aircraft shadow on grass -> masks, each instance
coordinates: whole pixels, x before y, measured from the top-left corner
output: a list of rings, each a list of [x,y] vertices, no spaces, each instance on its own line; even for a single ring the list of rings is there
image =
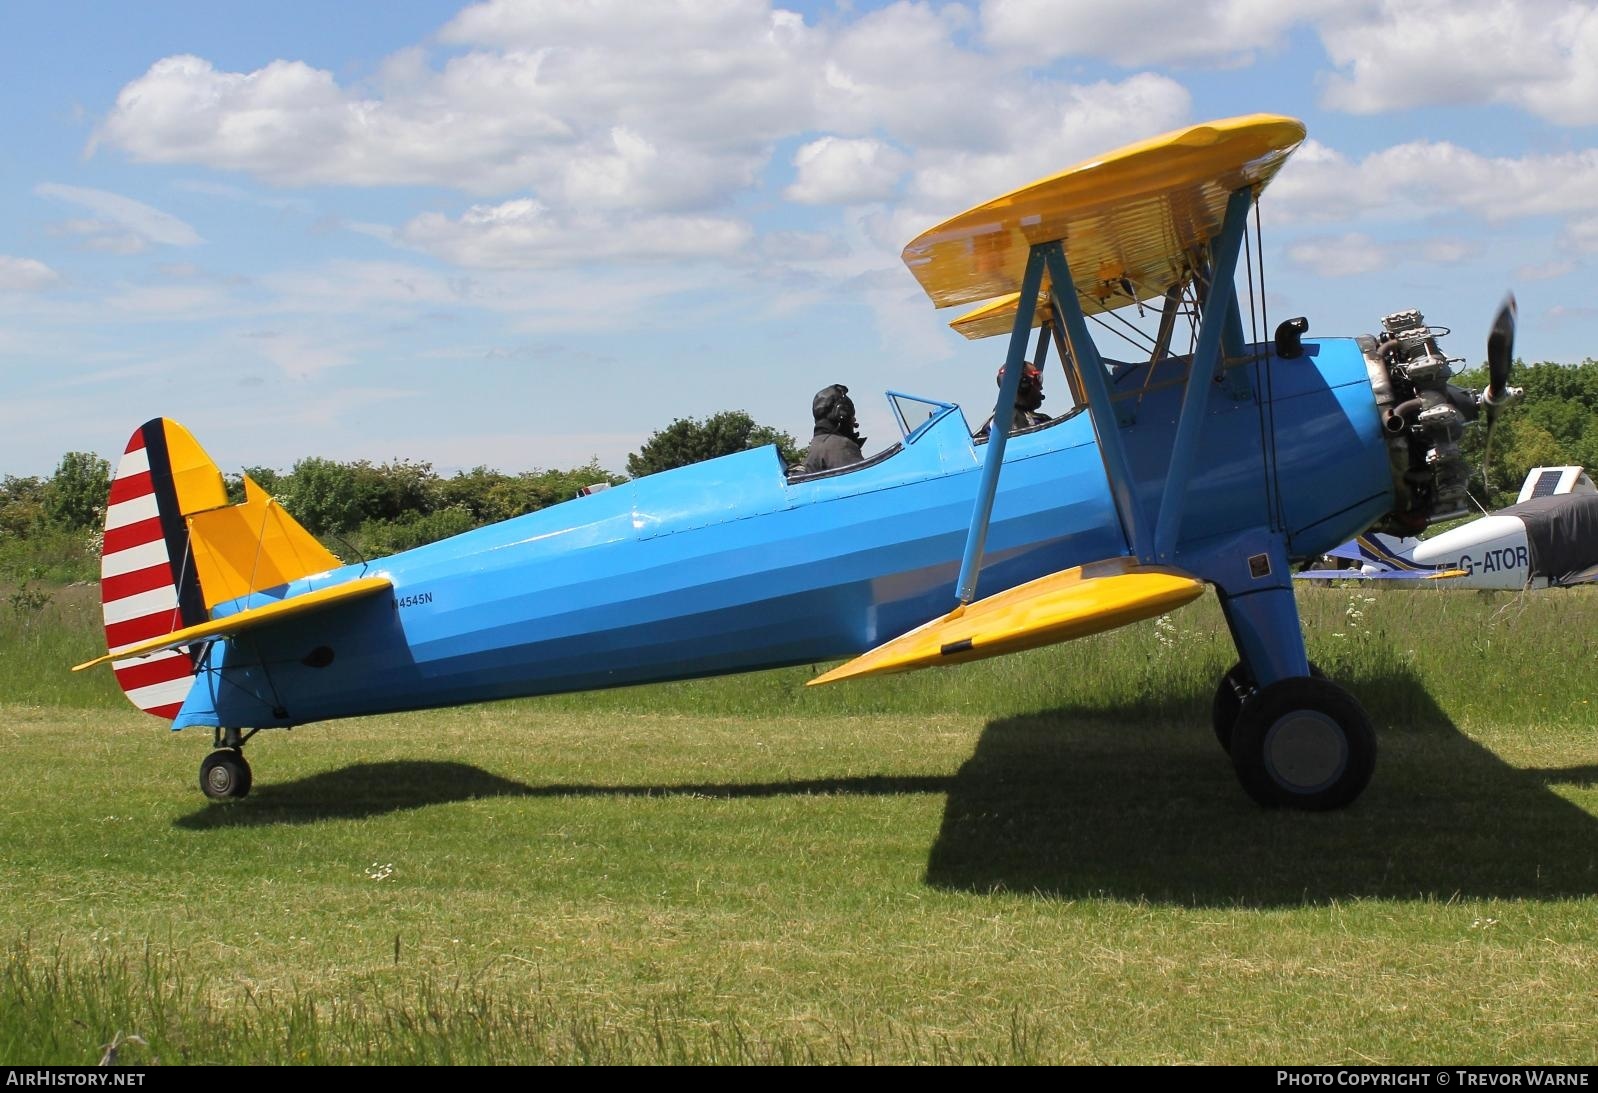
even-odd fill
[[[653,797],[680,796],[736,799],[799,795],[882,795],[948,793],[953,780],[946,776],[863,776],[762,783],[690,783],[650,785],[553,784],[533,786],[457,762],[399,760],[358,764],[285,783],[261,786],[246,801],[208,805],[175,821],[176,826],[192,830],[313,823],[329,820],[355,819],[440,804],[492,797],[560,798],[565,797]]]
[[[1396,672],[1385,678],[1360,680],[1355,687],[1380,726],[1378,773],[1363,798],[1346,812],[1317,814],[1262,810],[1237,792],[1230,768],[1209,731],[1196,732],[1192,714],[1164,715],[1113,706],[1068,707],[990,722],[974,753],[956,774],[925,877],[936,887],[983,892],[1005,890],[1068,898],[1110,897],[1189,905],[1276,906],[1349,899],[1560,898],[1598,893],[1598,819],[1551,791],[1554,785],[1591,786],[1598,778],[1598,766],[1531,770],[1513,768],[1460,731],[1412,674]],[[1404,696],[1404,714],[1385,712],[1383,696]],[[1207,706],[1208,694],[1181,702],[1195,712]],[[1157,707],[1173,709],[1170,695]]]
[[[1550,786],[1593,786],[1598,766],[1527,770],[1511,767],[1459,731],[1411,674],[1396,674],[1356,685],[1382,725],[1378,774],[1361,802],[1344,812],[1317,814],[1262,810],[1238,792],[1229,764],[1198,717],[1209,695],[1161,696],[1141,708],[1110,705],[1065,706],[988,723],[971,758],[952,776],[860,776],[760,783],[570,784],[529,785],[458,762],[400,761],[360,764],[286,783],[263,785],[245,802],[203,808],[175,822],[188,829],[300,824],[368,816],[484,797],[702,796],[733,799],[812,794],[849,795],[945,794],[942,825],[929,854],[926,882],[934,887],[977,892],[1011,891],[1060,898],[1119,898],[1182,905],[1279,906],[1349,899],[1561,898],[1598,893],[1598,819],[1554,793]],[[1405,713],[1384,716],[1382,695],[1405,695]]]

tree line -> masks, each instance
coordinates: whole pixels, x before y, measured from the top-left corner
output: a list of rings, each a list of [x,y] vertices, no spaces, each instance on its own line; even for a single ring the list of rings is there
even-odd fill
[[[509,473],[482,466],[443,477],[428,462],[399,459],[383,463],[306,457],[287,470],[253,466],[226,477],[231,500],[242,501],[244,474],[277,499],[294,518],[343,558],[384,556],[573,499],[580,489],[597,484],[615,485],[628,480],[591,462],[577,467]],[[19,585],[38,580],[59,582],[97,578],[100,538],[111,473],[110,462],[92,453],[68,452],[50,476],[0,477],[0,580]],[[785,464],[803,460],[803,451],[788,434],[758,424],[744,411],[724,411],[701,419],[679,419],[652,434],[626,461],[633,478],[770,443],[777,444]]]
[[[577,467],[508,473],[481,466],[445,478],[427,462],[402,460],[380,463],[307,457],[285,471],[261,466],[244,471],[339,556],[383,556],[569,500],[584,486],[626,481],[591,462]],[[93,453],[68,452],[49,477],[0,477],[0,579],[19,584],[31,579],[89,579],[97,575],[100,532],[111,469],[107,461]],[[1511,381],[1525,389],[1525,400],[1500,418],[1493,438],[1488,482],[1474,481],[1472,490],[1488,509],[1511,503],[1529,468],[1540,465],[1577,465],[1598,469],[1598,361],[1588,359],[1577,365],[1545,363],[1516,367]],[[652,434],[625,462],[631,478],[774,443],[785,466],[803,461],[804,449],[789,434],[757,423],[744,411],[721,411],[702,419],[680,418]],[[1462,447],[1473,467],[1481,467],[1486,429],[1468,429]],[[1454,383],[1475,389],[1486,385],[1485,367],[1459,374]],[[233,475],[228,483],[235,500],[242,500],[242,475]]]

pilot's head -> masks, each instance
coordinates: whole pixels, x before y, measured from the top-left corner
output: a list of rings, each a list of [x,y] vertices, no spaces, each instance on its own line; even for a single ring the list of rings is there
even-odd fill
[[[1026,410],[1036,410],[1044,400],[1042,388],[1043,375],[1041,371],[1030,362],[1024,362],[1023,369],[1015,404],[1018,408]],[[1005,374],[1005,368],[1001,366],[997,374],[997,383],[1002,386]]]
[[[840,384],[833,384],[816,393],[813,400],[813,417],[817,425],[827,425],[837,432],[846,433],[853,428],[855,421],[855,407],[848,395],[848,388]]]

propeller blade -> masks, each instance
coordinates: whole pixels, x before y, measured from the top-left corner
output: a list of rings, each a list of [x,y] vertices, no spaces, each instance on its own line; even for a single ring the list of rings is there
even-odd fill
[[[1508,293],[1504,299],[1494,319],[1487,341],[1487,359],[1489,374],[1489,385],[1485,394],[1489,420],[1495,417],[1499,406],[1505,401],[1510,370],[1513,359],[1514,336],[1517,316],[1517,305],[1513,293]]]
[[[1514,357],[1513,347],[1517,313],[1517,305],[1513,293],[1507,293],[1495,317],[1487,339],[1488,387],[1482,392],[1481,402],[1485,409],[1487,431],[1483,446],[1482,475],[1484,488],[1491,488],[1488,477],[1493,429],[1501,408],[1522,395],[1521,389],[1508,386],[1509,374]]]

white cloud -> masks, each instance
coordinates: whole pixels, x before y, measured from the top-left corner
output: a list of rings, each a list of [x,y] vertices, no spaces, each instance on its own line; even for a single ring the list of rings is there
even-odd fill
[[[1004,146],[1012,133],[1010,118],[1030,105],[1029,84],[1022,74],[993,56],[959,47],[953,37],[966,23],[965,9],[952,4],[936,10],[925,4],[901,2],[864,15],[838,29],[826,43],[825,52],[810,75],[815,81],[819,128],[850,136],[886,135],[901,144],[929,148],[972,146],[988,150]]]
[[[1519,157],[1488,157],[1446,142],[1410,142],[1373,153],[1357,163],[1310,140],[1284,168],[1261,202],[1274,220],[1349,220],[1362,215],[1409,220],[1459,210],[1493,221],[1533,215],[1556,215],[1598,210],[1598,149]]]
[[[861,204],[890,198],[910,159],[902,153],[878,139],[850,139],[828,136],[801,146],[795,155],[796,180],[784,193],[789,199],[804,204]]]
[[[1375,239],[1366,234],[1356,232],[1333,236],[1325,236],[1303,239],[1289,245],[1286,252],[1289,262],[1296,267],[1322,276],[1347,277],[1380,272],[1407,262],[1420,262],[1430,265],[1447,265],[1461,263],[1478,255],[1482,250],[1477,242],[1451,237],[1433,237],[1417,239]]]
[[[1309,239],[1290,245],[1287,250],[1288,260],[1294,265],[1317,274],[1334,277],[1356,276],[1374,272],[1390,267],[1402,254],[1402,248],[1379,243],[1370,237],[1360,233],[1350,233],[1339,236]]]
[[[511,0],[487,0],[464,9],[438,33],[440,40],[455,44],[536,50],[556,47],[575,41],[670,54],[702,50],[707,40],[790,42],[806,34],[802,19],[794,13],[773,9],[765,0],[656,0],[640,5],[631,0],[587,0],[579,4],[540,4]],[[740,61],[724,56],[697,57],[693,63],[701,68],[739,69]]]
[[[1567,244],[1584,253],[1598,253],[1598,215],[1572,220],[1567,226],[1564,240]]]
[[[49,225],[46,229],[53,235],[75,236],[79,238],[84,249],[99,252],[125,256],[143,253],[149,249],[150,243],[146,238],[132,232],[122,230],[112,222],[83,218],[72,218]]]
[[[1598,9],[1580,0],[1363,0],[1326,19],[1320,29],[1322,41],[1339,74],[1326,82],[1322,101],[1330,107],[1365,114],[1430,105],[1500,103],[1518,107],[1559,125],[1587,125],[1598,122]]]
[[[685,258],[727,256],[741,249],[753,236],[752,230],[742,222],[725,217],[657,215],[626,218],[620,221],[594,216],[567,218],[555,214],[535,199],[522,198],[491,206],[477,204],[456,219],[430,212],[410,220],[397,233],[403,243],[462,267],[482,269],[512,269],[566,264],[575,261],[620,257],[634,259]]]
[[[1598,9],[1586,0],[1208,0],[1123,0],[1113,5],[1064,5],[1046,0],[985,0],[981,9],[982,36],[991,48],[1034,63],[1072,55],[1105,59],[1126,67],[1167,64],[1228,68],[1251,62],[1263,51],[1279,47],[1296,27],[1314,27],[1337,72],[1323,82],[1323,104],[1362,115],[1430,105],[1497,103],[1518,107],[1557,124],[1586,125],[1598,122]]]
[[[1453,237],[1426,239],[1418,245],[1418,253],[1428,262],[1444,265],[1462,262],[1477,256],[1481,253],[1481,245],[1477,241]]]
[[[985,0],[981,8],[982,37],[993,47],[1036,62],[1070,55],[1104,58],[1129,67],[1166,63],[1186,63],[1207,67],[1231,67],[1248,60],[1253,53],[1277,44],[1292,25],[1310,20],[1335,6],[1335,0],[1123,0],[1109,5],[1062,4],[1054,0]]]
[[[204,242],[197,231],[183,220],[136,200],[103,190],[41,182],[34,190],[36,194],[79,206],[95,214],[95,219],[71,219],[58,225],[60,230],[83,237],[87,247],[121,254],[139,253],[151,244],[182,247],[196,246]]]
[[[209,61],[188,54],[159,59],[144,75],[121,89],[115,106],[96,133],[95,143],[110,142],[143,161],[199,163],[275,177],[296,169],[306,182],[338,177],[357,182],[380,181],[381,164],[372,162],[371,147],[398,138],[380,104],[351,97],[337,86],[331,74],[300,62],[278,60],[252,73],[218,72]],[[352,140],[364,127],[367,140]],[[414,129],[403,135],[422,136]]]
[[[660,300],[687,299],[698,302],[700,316],[707,300],[723,302],[743,285],[737,272],[705,263],[686,264],[618,262],[595,265],[574,278],[567,269],[528,266],[474,269],[470,275],[450,275],[424,265],[395,261],[343,261],[260,276],[256,285],[266,301],[253,312],[275,323],[294,316],[345,317],[364,322],[382,322],[393,328],[409,325],[425,311],[498,316],[514,331],[535,334],[569,330],[620,329],[661,320],[649,307]],[[468,253],[476,245],[490,257],[499,257],[501,242],[482,243],[467,236],[439,243]],[[463,253],[470,260],[479,260],[479,254]]]
[[[980,202],[1060,170],[1103,151],[1180,126],[1189,119],[1192,98],[1184,87],[1171,79],[1153,74],[1140,74],[1118,83],[1102,82],[1082,86],[1054,84],[1041,89],[1040,100],[1013,115],[1014,132],[989,150],[923,148],[918,154],[907,195],[877,227],[879,240],[894,250],[935,223]]]
[[[1573,272],[1579,267],[1579,263],[1572,259],[1555,259],[1548,262],[1518,266],[1513,272],[1513,278],[1516,282],[1550,280],[1560,278]]]
[[[59,275],[47,265],[34,259],[0,255],[0,291],[30,292],[45,289],[59,282]]]
[[[440,42],[467,50],[436,63],[419,47],[397,53],[367,85],[342,87],[329,72],[282,59],[251,72],[225,72],[198,56],[169,56],[123,88],[95,140],[144,161],[193,163],[246,172],[279,184],[437,185],[494,198],[533,197],[554,213],[580,208],[675,214],[713,210],[757,185],[778,140],[806,137],[806,159],[788,196],[795,201],[868,200],[888,196],[895,171],[914,170],[911,186],[948,212],[1086,154],[1186,121],[1191,99],[1175,80],[1149,74],[1083,87],[1019,71],[1010,58],[959,45],[974,21],[965,7],[906,2],[815,26],[762,0],[636,4],[609,0],[573,5],[535,5],[494,1],[469,7],[439,32]]]
[[[219,71],[208,60],[188,55],[164,58],[123,89],[95,139],[144,161],[197,163],[251,173],[279,184],[443,185],[485,195],[534,190],[542,196],[668,210],[702,206],[730,190],[751,185],[777,137],[813,124],[809,68],[800,59],[813,35],[797,17],[753,2],[719,5],[613,4],[531,6],[488,4],[468,9],[441,32],[442,41],[474,47],[435,68],[414,48],[391,58],[372,88],[341,87],[330,72],[282,59],[248,73]]]

